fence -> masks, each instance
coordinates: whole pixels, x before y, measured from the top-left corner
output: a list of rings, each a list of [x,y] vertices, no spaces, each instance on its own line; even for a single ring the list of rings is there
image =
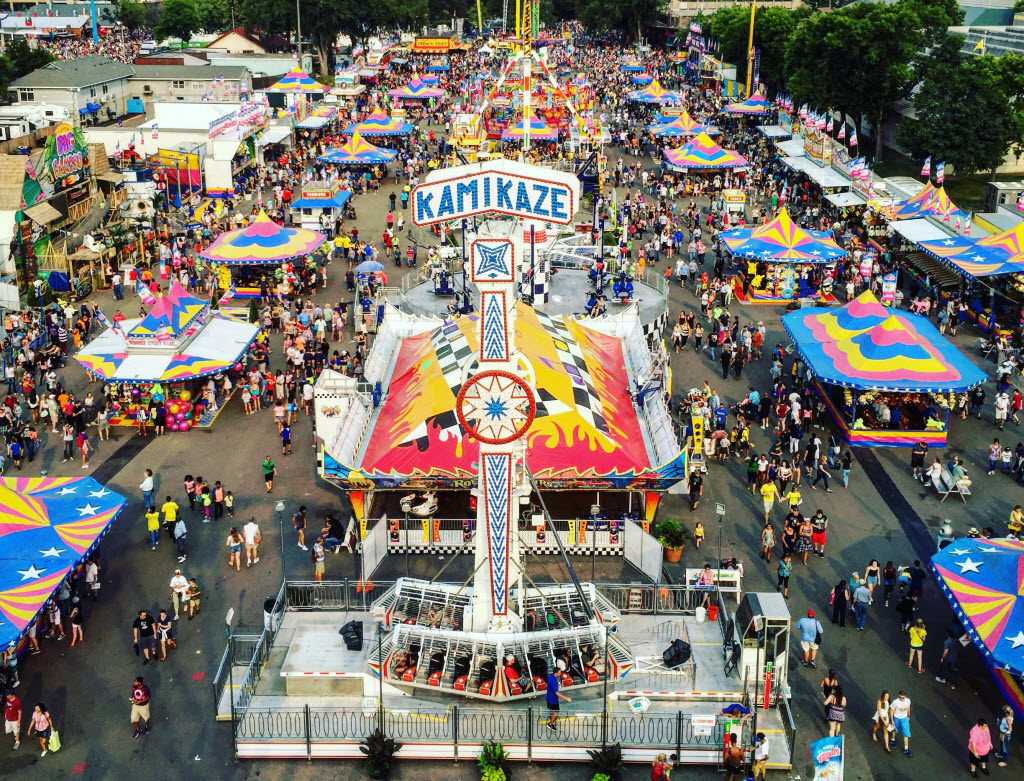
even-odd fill
[[[598,711],[561,709],[553,731],[546,727],[548,710],[531,706],[524,709],[451,707],[444,709],[384,710],[384,733],[407,747],[398,753],[433,758],[472,759],[486,742],[500,742],[514,759],[534,759],[544,749],[557,749],[559,759],[585,759],[587,750],[618,743],[625,749],[658,750],[677,754],[681,763],[698,758],[704,762],[720,754],[724,740],[725,720],[722,716],[703,717],[675,710],[637,715],[605,709]],[[266,756],[258,746],[273,741],[278,756],[313,757],[358,755],[352,749],[379,725],[380,710],[368,708],[344,708],[306,705],[293,707],[252,708],[238,714],[236,722],[236,751],[239,758]],[[749,745],[749,737],[744,730],[744,742]]]

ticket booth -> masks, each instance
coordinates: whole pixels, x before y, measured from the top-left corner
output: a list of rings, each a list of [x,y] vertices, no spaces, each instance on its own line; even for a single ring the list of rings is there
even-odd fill
[[[333,226],[335,219],[343,214],[345,205],[351,196],[349,191],[340,189],[340,181],[312,181],[302,186],[301,197],[293,202],[290,207],[292,224],[299,224],[303,229],[322,230],[329,226]],[[321,215],[326,215],[326,222],[321,222]]]
[[[756,700],[759,707],[766,708],[774,704],[779,696],[788,697],[788,672],[791,617],[787,602],[780,593],[764,592],[754,592],[745,594],[735,614],[735,626],[742,647],[739,668],[740,676],[755,684]]]

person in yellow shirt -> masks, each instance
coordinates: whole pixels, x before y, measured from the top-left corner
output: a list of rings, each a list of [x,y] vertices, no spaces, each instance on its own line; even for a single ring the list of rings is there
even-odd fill
[[[159,523],[159,515],[154,506],[145,513],[145,517],[147,524],[147,528],[149,532],[152,549],[155,551],[158,543]]]
[[[915,656],[917,657],[917,669],[919,673],[923,673],[923,665],[922,660],[924,643],[927,635],[925,624],[923,620],[919,618],[915,622],[909,629],[910,643],[910,653],[907,666],[913,668]]]
[[[172,500],[171,496],[167,496],[165,502],[161,507],[161,511],[163,515],[163,522],[165,530],[173,537],[173,531],[178,515],[178,505]]]
[[[796,509],[802,500],[802,495],[799,491],[797,486],[795,484],[789,492],[785,494],[784,499],[788,500],[791,509]]]
[[[1010,514],[1008,525],[1009,532],[1015,537],[1019,537],[1024,524],[1024,511],[1019,503],[1013,509]]]
[[[761,486],[760,491],[764,507],[764,518],[765,522],[769,521],[771,511],[778,496],[779,492],[777,485],[773,482],[766,482]]]

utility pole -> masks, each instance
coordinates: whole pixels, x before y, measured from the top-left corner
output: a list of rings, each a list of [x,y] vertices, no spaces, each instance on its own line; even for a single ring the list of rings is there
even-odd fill
[[[754,52],[754,31],[756,11],[756,0],[752,0],[751,5],[751,9],[748,46],[748,63],[746,85],[746,97],[748,100],[751,96],[753,70],[755,57]]]
[[[300,69],[302,65],[302,43],[301,20],[299,4],[299,0],[296,0],[295,6],[296,8],[297,43],[298,53],[298,62]]]

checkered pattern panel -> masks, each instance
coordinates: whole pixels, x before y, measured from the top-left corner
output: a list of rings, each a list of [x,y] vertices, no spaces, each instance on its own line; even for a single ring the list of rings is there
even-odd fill
[[[580,346],[570,335],[563,317],[554,318],[537,311],[536,316],[543,327],[551,334],[558,358],[564,370],[572,378],[574,402],[578,414],[603,433],[610,434],[609,428],[603,412],[603,405],[597,393]],[[567,410],[565,405],[542,392],[537,407],[537,416],[556,414]]]

